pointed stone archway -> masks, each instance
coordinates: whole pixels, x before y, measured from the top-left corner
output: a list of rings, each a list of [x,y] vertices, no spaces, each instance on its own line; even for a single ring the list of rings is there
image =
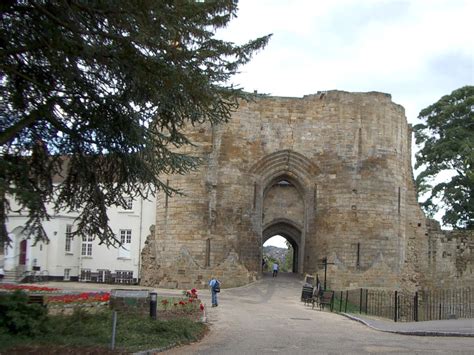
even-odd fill
[[[319,168],[305,157],[291,150],[284,150],[269,155],[263,158],[253,166],[252,171],[255,177],[255,212],[256,221],[261,227],[261,249],[266,240],[279,233],[288,240],[295,250],[293,272],[303,274],[305,269],[305,238],[313,229],[312,223],[315,213],[315,191],[314,176],[318,174]],[[263,255],[263,248],[260,253]]]
[[[292,273],[298,273],[300,260],[302,260],[300,253],[302,249],[300,248],[301,242],[301,226],[297,226],[292,221],[285,219],[281,219],[272,222],[272,223],[264,227],[262,235],[262,245],[271,238],[276,235],[280,235],[286,239],[289,243],[293,249],[293,258]]]

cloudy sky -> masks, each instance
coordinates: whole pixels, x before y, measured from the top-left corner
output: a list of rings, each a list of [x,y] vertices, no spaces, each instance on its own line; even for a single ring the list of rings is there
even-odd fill
[[[240,0],[238,16],[220,35],[229,40],[238,43],[267,34],[274,33],[270,43],[263,51],[259,52],[234,80],[245,89],[278,96],[300,96],[333,89],[359,92],[376,91],[391,93],[393,101],[405,107],[408,121],[414,124],[420,111],[443,96],[462,86],[474,83],[474,1],[442,0],[325,0]]]
[[[416,123],[418,114],[422,109],[435,102],[442,96],[462,86],[474,84],[474,1],[468,0],[255,0],[240,0],[238,16],[219,36],[240,44],[250,39],[272,33],[273,37],[267,47],[255,56],[251,63],[244,67],[234,81],[246,90],[280,96],[299,97],[321,91],[334,89],[357,92],[376,91],[391,93],[393,101],[405,107],[407,119],[411,123]],[[283,246],[281,240],[272,244]]]

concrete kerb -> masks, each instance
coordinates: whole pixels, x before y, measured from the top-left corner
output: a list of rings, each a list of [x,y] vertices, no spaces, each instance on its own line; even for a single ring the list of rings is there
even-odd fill
[[[174,343],[160,348],[156,348],[132,353],[134,355],[150,355],[168,350],[169,350],[178,346],[180,344]]]
[[[462,337],[474,337],[474,334],[454,332],[431,331],[421,330],[420,331],[414,330],[407,331],[403,330],[385,329],[375,326],[371,324],[365,320],[357,317],[353,315],[345,313],[339,313],[342,315],[350,319],[361,323],[370,328],[375,330],[384,332],[400,334],[404,335],[421,336],[431,336]]]

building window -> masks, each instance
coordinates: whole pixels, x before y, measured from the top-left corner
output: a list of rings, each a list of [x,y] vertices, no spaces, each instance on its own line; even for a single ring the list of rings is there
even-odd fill
[[[124,230],[120,230],[120,241],[122,244],[119,249],[119,258],[130,258],[131,240],[132,234],[132,230],[128,229],[122,229]]]
[[[72,236],[72,225],[68,225],[70,224],[66,225],[66,231],[65,238],[66,236],[65,245],[65,250],[68,254],[69,253],[71,252]]]
[[[124,270],[126,271],[121,270],[117,270],[116,273],[115,283],[129,284],[133,283],[133,271]]]
[[[109,283],[111,280],[111,271],[109,270],[100,270],[100,269],[96,271],[98,272],[97,281],[99,283]]]
[[[81,255],[84,256],[92,256],[92,243],[94,238],[91,236],[83,236],[82,239]]]
[[[83,281],[91,281],[91,270],[89,269],[81,269],[81,273],[80,280]]]
[[[126,230],[120,230],[120,239],[122,244],[130,244],[131,242],[131,238],[132,230],[128,229]]]
[[[70,279],[70,269],[64,269],[64,281],[69,281]]]
[[[133,208],[133,198],[131,197],[126,197],[124,198],[125,202],[125,210],[132,210]]]

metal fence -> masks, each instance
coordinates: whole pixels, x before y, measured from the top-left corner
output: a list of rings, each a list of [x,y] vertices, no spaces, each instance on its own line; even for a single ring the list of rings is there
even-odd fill
[[[371,289],[355,289],[335,292],[334,310],[342,312],[361,313],[391,319],[395,321],[420,321],[463,318],[474,318],[474,297],[472,288],[468,288],[437,290],[422,290],[412,293],[394,291]]]

